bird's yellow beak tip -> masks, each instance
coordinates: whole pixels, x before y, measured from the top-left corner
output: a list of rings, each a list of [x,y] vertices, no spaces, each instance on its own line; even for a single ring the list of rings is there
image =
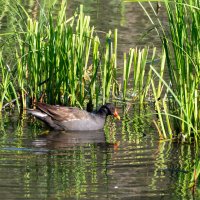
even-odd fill
[[[120,117],[117,111],[115,109],[114,116],[114,117],[118,119],[119,121],[120,119]]]

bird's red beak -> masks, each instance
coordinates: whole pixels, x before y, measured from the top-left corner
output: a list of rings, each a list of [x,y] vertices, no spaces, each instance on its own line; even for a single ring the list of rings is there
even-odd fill
[[[120,120],[120,117],[117,111],[115,110],[114,114],[113,114],[115,118],[118,118],[116,119]]]

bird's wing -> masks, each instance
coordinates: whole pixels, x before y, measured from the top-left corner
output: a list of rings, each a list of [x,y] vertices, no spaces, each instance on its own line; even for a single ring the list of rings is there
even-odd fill
[[[86,111],[82,110],[78,108],[72,107],[67,107],[54,105],[50,105],[42,103],[37,103],[36,106],[42,111],[48,115],[53,119],[59,121],[68,121],[79,120],[84,119],[85,120],[90,118],[91,116],[89,115],[91,114]]]

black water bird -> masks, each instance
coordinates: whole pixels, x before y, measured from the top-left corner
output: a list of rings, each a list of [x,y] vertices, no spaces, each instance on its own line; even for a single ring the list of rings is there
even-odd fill
[[[113,104],[109,103],[106,104],[100,107],[100,109],[95,113],[85,111],[75,107],[67,107],[55,105],[51,105],[43,103],[37,103],[35,104],[37,109],[28,109],[28,113],[32,114],[34,116],[44,122],[49,126],[55,130],[76,131],[87,131],[103,129],[106,119],[107,115],[113,115],[115,118],[120,119],[120,117],[117,112],[116,109]]]

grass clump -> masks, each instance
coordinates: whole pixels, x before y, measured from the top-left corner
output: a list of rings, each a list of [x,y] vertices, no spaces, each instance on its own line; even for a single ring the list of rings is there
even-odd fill
[[[5,108],[6,105],[8,105],[11,107],[13,107],[13,103],[16,102],[19,109],[19,102],[15,87],[14,88],[13,82],[13,78],[12,76],[10,67],[4,63],[2,56],[2,52],[0,52],[0,111]]]
[[[166,64],[169,80],[165,80],[163,76],[153,67],[151,68],[159,79],[165,89],[166,93],[163,103],[159,104],[163,109],[159,111],[158,110],[160,122],[166,117],[167,131],[161,123],[160,129],[160,133],[163,134],[163,138],[172,137],[171,132],[173,132],[173,136],[177,136],[183,140],[191,141],[193,137],[196,141],[199,137],[200,121],[199,117],[200,109],[199,104],[200,72],[199,68],[200,64],[200,35],[199,31],[200,23],[200,17],[199,13],[200,9],[200,3],[198,0],[190,1],[181,0],[177,1],[170,1],[164,0],[167,13],[169,27],[164,27],[158,17],[151,3],[150,4],[156,17],[157,21],[153,20],[145,8],[141,5],[152,23],[156,27],[155,29],[161,39],[164,49],[166,57]],[[155,100],[160,95],[156,95],[160,92],[154,92]],[[161,29],[157,29],[159,25]],[[159,90],[158,86],[157,90]]]
[[[175,111],[174,114],[180,117],[183,121],[178,121],[178,123],[176,119],[177,128],[183,133],[185,137],[190,138],[191,135],[195,134],[196,138],[199,136],[198,131],[200,127],[199,118],[200,109],[199,104],[200,100],[199,98],[200,76],[200,34],[199,30],[200,24],[200,17],[199,13],[200,9],[200,2],[195,0],[187,2],[183,0],[179,0],[178,2],[168,3],[166,1],[166,7],[169,21],[170,29],[170,34],[171,38],[163,38],[163,42],[165,49],[167,57],[167,64],[171,82],[172,84],[173,90],[177,96],[180,102],[180,108]],[[177,107],[177,103],[175,103],[174,107]]]
[[[145,100],[149,92],[150,86],[150,81],[153,77],[152,76],[152,71],[150,67],[149,68],[149,64],[151,64],[155,65],[154,60],[155,60],[155,56],[156,48],[153,48],[152,52],[151,53],[148,47],[144,47],[143,49],[133,48],[132,47],[129,51],[128,58],[126,53],[124,53],[124,63],[123,84],[123,99],[126,100],[128,96],[127,93],[131,88],[131,95],[134,100],[138,100],[139,99],[140,104],[144,103]]]
[[[95,33],[95,27],[90,25],[90,16],[84,15],[82,4],[79,10],[73,17],[67,19],[66,14],[67,6],[64,0],[56,18],[53,18],[53,13],[51,9],[46,16],[41,15],[36,19],[31,17],[20,4],[17,4],[17,8],[20,12],[20,24],[21,31],[16,31],[17,45],[15,52],[15,57],[17,64],[12,68],[15,68],[15,74],[18,91],[21,97],[22,103],[22,107],[25,108],[27,104],[27,97],[33,101],[37,101],[41,100],[51,104],[76,105],[83,106],[89,98],[97,105],[99,101],[107,102],[114,93],[110,93],[113,83],[116,83],[116,61],[117,39],[114,39],[114,49],[110,31],[106,37],[106,44],[105,53],[102,49],[99,37]],[[117,32],[115,31],[114,37],[117,38]],[[103,97],[99,100],[99,96]]]

